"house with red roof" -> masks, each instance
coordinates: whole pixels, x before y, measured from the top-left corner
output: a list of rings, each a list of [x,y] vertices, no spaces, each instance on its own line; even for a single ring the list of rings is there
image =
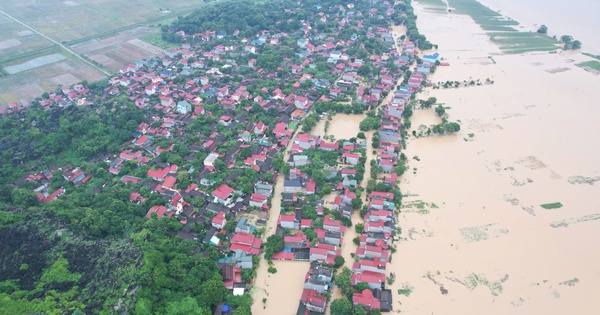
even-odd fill
[[[356,165],[358,165],[359,161],[360,155],[348,152],[344,152],[342,156],[343,159],[345,164]]]
[[[367,283],[371,289],[381,289],[385,282],[385,274],[369,272],[365,272],[361,274],[359,273],[353,273],[351,276],[351,283],[353,286],[361,282]]]
[[[393,221],[394,220],[394,216],[393,211],[385,210],[371,210],[366,214],[364,218],[365,222],[375,222],[381,220],[385,222]]]
[[[252,193],[251,196],[249,203],[249,206],[257,207],[262,209],[266,206],[268,210],[267,198],[268,197],[261,194]]]
[[[230,250],[234,251],[238,249],[249,254],[257,255],[259,254],[262,241],[260,238],[256,238],[253,234],[243,233],[236,233],[231,240],[231,245]]]
[[[169,167],[165,167],[164,169],[160,170],[148,170],[146,174],[154,180],[159,181],[161,182],[165,180],[165,178],[169,171]]]
[[[397,174],[394,172],[392,172],[389,176],[385,176],[383,179],[383,183],[389,185],[394,185],[397,183],[398,177],[397,179]]]
[[[310,250],[310,261],[326,261],[327,259],[328,254],[326,249],[322,248],[311,247]]]
[[[310,179],[306,184],[306,185],[305,195],[310,195],[315,194],[316,190],[316,184],[314,180]]]
[[[145,216],[145,218],[149,219],[150,218],[152,213],[156,213],[158,218],[162,218],[167,210],[167,208],[163,206],[161,206],[156,205],[151,208],[150,208]]]
[[[232,201],[233,194],[234,190],[226,184],[222,184],[216,189],[211,193],[214,198],[213,202],[216,203],[224,204],[225,205],[229,205]]]
[[[306,310],[320,313],[324,313],[327,305],[327,297],[320,295],[317,291],[308,289],[304,289],[302,293],[301,299],[301,303],[305,306]]]
[[[261,121],[254,126],[254,130],[253,130],[255,135],[261,135],[265,133],[268,128],[268,126]]]
[[[380,301],[376,298],[373,296],[373,292],[368,289],[364,289],[361,293],[355,292],[353,295],[353,299],[352,299],[354,306],[362,306],[367,312],[374,309],[380,309]]]
[[[316,146],[316,142],[314,138],[308,133],[300,133],[296,135],[296,138],[295,143],[298,144],[301,149],[306,149],[313,148]]]
[[[388,261],[389,256],[389,252],[388,252],[386,247],[380,243],[379,242],[378,246],[373,246],[369,245],[358,247],[356,251],[356,255],[360,258],[365,258],[372,259],[377,257],[378,258],[382,261]]]
[[[223,229],[223,228],[227,222],[225,215],[223,211],[219,211],[212,219],[211,222],[212,226],[218,229]]]
[[[390,192],[383,192],[377,191],[373,191],[369,194],[369,198],[372,199],[384,199],[388,201],[393,201],[394,199],[394,194]]]
[[[142,152],[140,151],[133,152],[132,150],[127,150],[120,153],[120,158],[127,161],[132,160],[134,160],[141,156]]]
[[[390,221],[385,222],[382,220],[378,220],[376,221],[365,221],[363,231],[367,233],[391,233],[391,232],[393,228],[393,223]]]
[[[308,248],[310,244],[307,237],[303,233],[299,232],[298,232],[294,235],[290,235],[284,236],[284,246],[287,248],[292,248],[296,249],[301,248]]]
[[[307,228],[311,228],[312,226],[312,219],[302,219],[300,222],[300,228],[302,229]]]
[[[172,176],[166,176],[161,186],[163,189],[167,189],[172,190],[177,179],[178,178],[176,178]]]
[[[353,271],[357,273],[371,272],[385,274],[386,272],[386,262],[382,261],[381,261],[377,258],[376,258],[372,260],[362,259],[358,262],[354,262],[353,267]]]
[[[287,123],[284,122],[280,122],[276,124],[274,129],[273,130],[274,135],[278,138],[289,137],[293,134],[293,130],[289,130],[287,127]]]
[[[296,214],[295,213],[292,213],[288,214],[280,214],[280,216],[278,220],[278,225],[279,225],[284,228],[295,229],[295,230],[299,229],[299,222],[296,218]]]
[[[341,228],[341,224],[340,221],[335,220],[330,217],[330,215],[326,215],[323,220],[323,229],[339,232]]]
[[[233,290],[236,284],[243,284],[243,282],[241,276],[241,268],[232,266],[233,265],[225,264],[221,267],[223,283],[225,287],[229,290]]]
[[[135,145],[140,146],[144,145],[145,144],[150,141],[150,138],[148,136],[144,135],[135,140]]]
[[[40,202],[45,203],[47,203],[56,199],[61,195],[65,193],[66,191],[65,189],[61,187],[52,193],[47,195],[40,193],[38,191],[37,196]]]
[[[325,140],[320,140],[319,146],[322,150],[329,151],[334,151],[339,149],[339,142],[332,142],[332,143],[324,141]]]
[[[341,174],[342,178],[345,178],[349,176],[356,176],[357,171],[354,169],[344,168],[341,170]]]
[[[294,103],[295,107],[299,109],[306,109],[309,102],[308,98],[303,96],[297,96],[294,101]]]

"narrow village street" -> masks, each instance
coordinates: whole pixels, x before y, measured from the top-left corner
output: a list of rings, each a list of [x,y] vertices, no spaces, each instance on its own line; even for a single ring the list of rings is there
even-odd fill
[[[269,265],[262,252],[259,265],[256,270],[257,274],[251,294],[253,300],[252,307],[252,314],[295,314],[298,307],[299,299],[303,289],[304,276],[309,266],[309,262],[305,261],[273,261],[274,266],[278,272],[274,274],[268,272]],[[284,174],[279,174],[275,182],[273,194],[269,216],[262,239],[264,243],[269,236],[273,235],[277,228],[277,222],[281,211],[281,207],[285,176]],[[287,146],[283,152],[284,157],[284,161],[288,161],[290,154],[290,149],[293,144],[297,134],[300,130],[300,128],[295,132]]]

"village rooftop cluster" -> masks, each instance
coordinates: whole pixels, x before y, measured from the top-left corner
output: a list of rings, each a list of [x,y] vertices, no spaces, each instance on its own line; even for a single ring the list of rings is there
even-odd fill
[[[236,295],[243,294],[252,287],[259,255],[265,250],[263,236],[269,216],[278,216],[276,234],[284,240],[284,249],[270,254],[272,260],[302,260],[311,261],[299,307],[299,314],[324,313],[328,300],[326,292],[331,292],[335,261],[345,240],[344,233],[351,224],[352,211],[363,211],[364,227],[355,252],[356,261],[352,265],[352,285],[367,283],[369,289],[353,293],[353,304],[371,310],[392,311],[391,293],[386,287],[386,271],[400,198],[390,191],[396,190],[402,145],[402,117],[405,105],[421,87],[438,60],[438,55],[427,56],[411,71],[407,71],[415,60],[416,48],[408,39],[397,50],[388,19],[395,9],[390,1],[374,1],[365,9],[366,4],[339,4],[327,8],[316,5],[311,7],[317,14],[303,21],[300,28],[289,33],[266,29],[249,38],[212,30],[191,34],[175,30],[183,42],[181,48],[168,50],[151,59],[139,61],[124,68],[98,90],[81,84],[52,91],[33,101],[49,111],[72,106],[93,106],[96,99],[126,98],[145,113],[147,120],[139,124],[128,142],[121,144],[119,154],[104,155],[96,160],[107,164],[107,171],[122,184],[131,187],[129,201],[146,207],[146,219],[175,218],[183,227],[176,235],[218,250],[224,285]],[[347,101],[344,111],[359,113],[376,109],[381,124],[373,138],[330,139],[314,136],[304,126],[310,118],[325,119],[327,106]],[[86,186],[94,178],[76,165],[59,167],[28,174],[19,180],[39,184],[35,191],[42,204],[69,197],[70,185]],[[362,187],[365,170],[367,141],[372,141],[376,152],[376,164],[384,174],[376,187],[387,187],[384,191]],[[280,63],[273,66],[261,58],[263,52],[284,48],[294,52],[291,56],[283,55]],[[8,115],[31,105],[22,102],[0,107],[0,113]],[[284,181],[280,205],[271,203],[278,178]],[[57,171],[67,184],[54,190],[49,189]],[[365,41],[386,49],[377,55],[365,46]],[[148,204],[148,198],[157,195],[163,196],[159,204]],[[93,192],[99,193],[114,182],[106,181]],[[335,196],[331,205],[325,205],[324,198],[331,194]],[[391,93],[390,103],[382,104],[382,100]],[[318,30],[327,25],[328,33]]]

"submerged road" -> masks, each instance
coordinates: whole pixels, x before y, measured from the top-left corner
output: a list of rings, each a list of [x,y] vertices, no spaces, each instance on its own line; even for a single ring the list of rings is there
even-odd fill
[[[106,75],[106,76],[110,76],[111,74],[87,60],[77,53],[59,42],[38,31],[25,23],[8,14],[2,10],[0,10],[0,13],[4,14],[7,17],[22,25],[28,29],[57,45],[69,53],[78,58],[98,71]]]

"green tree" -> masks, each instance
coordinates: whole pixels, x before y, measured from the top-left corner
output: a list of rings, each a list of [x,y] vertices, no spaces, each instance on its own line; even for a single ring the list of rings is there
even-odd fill
[[[378,309],[373,309],[370,311],[370,315],[381,315],[381,311]]]
[[[280,236],[276,234],[273,234],[267,238],[267,244],[265,244],[265,248],[270,248],[274,252],[278,252],[282,251],[285,246],[285,244],[283,241],[283,237]]]
[[[199,299],[201,302],[201,306],[210,308],[211,309],[217,305],[224,300],[227,294],[227,290],[221,280],[212,279],[206,281],[200,285],[200,290]]]
[[[344,267],[342,271],[334,277],[334,282],[337,286],[341,288],[343,294],[347,294],[349,292],[351,284],[351,278],[352,272],[349,268],[345,267]]]
[[[439,105],[435,108],[435,111],[439,117],[445,116],[444,115],[445,113],[445,109],[441,104]]]
[[[330,306],[331,314],[334,315],[347,315],[352,313],[352,304],[349,300],[345,298],[344,298],[333,300]]]
[[[249,306],[241,306],[243,307],[239,307],[235,308],[233,312],[232,311],[232,315],[252,315],[252,314],[251,310]]]
[[[562,35],[560,39],[560,43],[561,42],[568,46],[571,43],[573,39],[573,37],[569,35]]]
[[[362,233],[364,228],[364,224],[360,223],[358,223],[355,225],[355,229],[356,233],[360,234]],[[361,207],[357,208],[358,209]]]
[[[31,190],[22,188],[19,188],[12,191],[12,199],[13,203],[16,207],[25,208],[25,209],[39,204],[39,201],[35,192]]]
[[[538,28],[537,33],[543,34],[547,34],[547,31],[548,29],[546,25],[542,25]]]
[[[0,185],[0,203],[5,203],[9,204],[12,203],[13,199],[13,193],[12,188],[8,185]]]
[[[582,44],[579,40],[575,40],[571,43],[570,47],[571,49],[576,50],[580,49],[582,45]]]
[[[363,200],[360,198],[356,198],[351,201],[352,209],[359,209],[361,208],[363,204]]]
[[[345,263],[345,259],[341,256],[336,256],[334,259],[335,266],[337,267],[341,267]]]
[[[352,315],[367,315],[367,313],[364,307],[360,305],[353,307]]]
[[[211,313],[209,309],[200,307],[196,299],[192,297],[185,297],[179,300],[171,302],[167,305],[165,315],[187,315],[189,314],[194,315],[210,315]]]

